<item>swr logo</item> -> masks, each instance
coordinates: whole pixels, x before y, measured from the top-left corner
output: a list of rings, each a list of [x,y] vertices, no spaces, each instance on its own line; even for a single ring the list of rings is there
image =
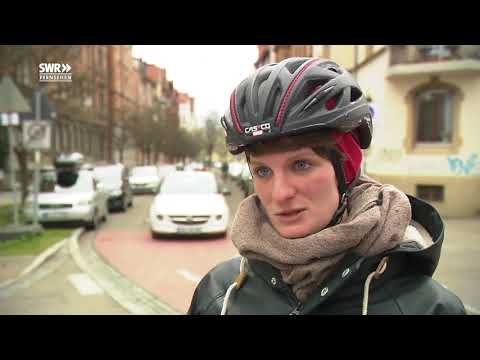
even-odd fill
[[[42,73],[66,73],[70,71],[71,70],[71,66],[67,64],[59,63],[43,63],[39,64],[39,71]]]
[[[271,127],[270,123],[264,123],[262,124],[253,126],[245,128],[245,134],[251,134],[254,136],[260,135],[264,132],[262,131],[270,131]]]

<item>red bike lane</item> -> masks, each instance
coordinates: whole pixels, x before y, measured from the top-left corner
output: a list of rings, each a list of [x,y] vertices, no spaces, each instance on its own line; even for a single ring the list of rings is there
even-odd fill
[[[95,239],[95,246],[97,253],[109,263],[115,269],[140,286],[154,294],[162,301],[183,313],[187,312],[195,288],[199,280],[212,268],[219,263],[230,258],[238,255],[237,249],[233,245],[230,240],[223,238],[177,239],[152,239],[149,231],[133,230],[103,230],[98,233]]]

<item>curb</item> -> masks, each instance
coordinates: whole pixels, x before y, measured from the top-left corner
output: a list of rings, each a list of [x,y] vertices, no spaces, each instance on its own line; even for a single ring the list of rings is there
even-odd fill
[[[103,261],[96,253],[92,254],[99,258],[99,262],[110,271],[112,272],[111,281],[101,276],[89,266],[81,253],[78,241],[79,237],[83,234],[83,228],[81,231],[75,232],[70,238],[68,243],[69,251],[77,265],[86,273],[114,300],[129,312],[135,315],[181,315],[178,311],[159,301],[151,294],[142,288],[136,285]],[[128,282],[128,292],[120,288],[120,286],[113,283],[115,277],[121,278],[121,281]],[[110,276],[107,273],[106,277]]]
[[[48,248],[34,259],[32,263],[23,270],[20,274],[13,278],[0,283],[0,289],[8,286],[14,283],[33,271],[46,261],[48,259],[55,254],[64,246],[66,246],[68,238],[65,239],[53,245]]]

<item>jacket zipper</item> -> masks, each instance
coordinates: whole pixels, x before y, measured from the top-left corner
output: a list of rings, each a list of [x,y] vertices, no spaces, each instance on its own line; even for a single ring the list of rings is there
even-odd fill
[[[303,304],[299,302],[298,302],[296,306],[293,310],[293,311],[290,312],[289,315],[300,315],[300,312],[303,306]]]

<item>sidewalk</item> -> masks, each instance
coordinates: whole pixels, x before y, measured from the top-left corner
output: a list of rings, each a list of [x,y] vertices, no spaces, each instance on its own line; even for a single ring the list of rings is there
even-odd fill
[[[35,258],[35,256],[0,256],[0,284],[10,279],[15,278],[29,265],[30,265]]]

